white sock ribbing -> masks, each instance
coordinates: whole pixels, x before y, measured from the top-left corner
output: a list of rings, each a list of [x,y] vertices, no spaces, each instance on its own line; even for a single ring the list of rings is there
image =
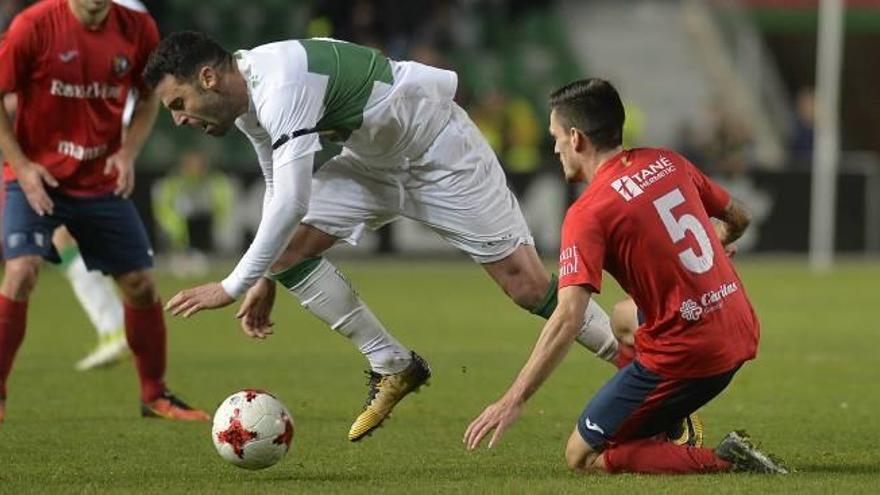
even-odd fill
[[[88,271],[81,256],[77,254],[67,267],[64,273],[70,282],[79,301],[95,328],[100,338],[114,333],[123,328],[124,318],[122,304],[113,284],[110,279],[97,271]]]
[[[613,333],[608,315],[605,312],[592,298],[585,313],[585,318],[584,325],[576,338],[578,343],[595,353],[596,356],[613,364],[618,354],[618,342]]]
[[[351,340],[368,360],[373,371],[386,375],[403,371],[411,362],[410,351],[392,336],[354,290],[350,284],[332,264],[323,258],[312,258],[281,272],[273,274],[273,278],[284,286],[299,299],[303,307],[341,334]]]

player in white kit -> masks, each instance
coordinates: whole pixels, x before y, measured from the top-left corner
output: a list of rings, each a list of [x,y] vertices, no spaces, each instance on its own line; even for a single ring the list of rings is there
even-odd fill
[[[349,440],[358,441],[379,426],[397,402],[424,383],[431,373],[426,361],[393,338],[339,272],[322,254],[341,239],[356,244],[365,227],[375,228],[403,216],[426,225],[481,265],[517,304],[547,319],[556,305],[556,277],[547,272],[534,249],[533,240],[496,156],[466,113],[453,100],[457,85],[456,73],[413,62],[391,61],[374,49],[329,39],[289,40],[230,53],[199,32],[179,32],[163,40],[151,56],[143,75],[172,114],[175,124],[201,127],[207,134],[221,136],[235,124],[253,142],[266,182],[262,219],[252,244],[227,279],[177,293],[165,307],[174,314],[188,317],[198,311],[225,306],[247,294],[238,314],[246,334],[262,339],[271,332],[270,314],[276,281],[297,297],[305,308],[355,344],[371,364],[368,401],[349,431]],[[619,350],[604,310],[591,303],[578,341],[604,359],[614,362]],[[314,171],[314,154],[321,149],[321,138],[342,143],[343,151]]]

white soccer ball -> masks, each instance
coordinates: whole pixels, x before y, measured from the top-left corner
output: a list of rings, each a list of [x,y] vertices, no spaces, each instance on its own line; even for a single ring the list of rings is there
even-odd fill
[[[285,406],[271,394],[262,390],[246,389],[235,393],[224,400],[217,409],[213,418],[212,439],[220,456],[229,462],[242,468],[255,470],[266,468],[275,464],[282,459],[290,447],[294,432],[293,418]]]

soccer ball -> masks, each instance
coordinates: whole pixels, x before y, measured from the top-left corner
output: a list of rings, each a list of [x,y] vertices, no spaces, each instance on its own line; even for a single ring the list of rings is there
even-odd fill
[[[217,409],[213,418],[212,437],[215,447],[222,458],[235,465],[247,469],[257,470],[272,466],[282,459],[289,449],[294,433],[293,419],[286,407],[272,395],[262,390],[246,389],[235,393],[224,400]]]

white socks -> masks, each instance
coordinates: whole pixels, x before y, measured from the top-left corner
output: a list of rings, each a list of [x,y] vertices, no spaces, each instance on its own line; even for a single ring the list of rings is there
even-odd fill
[[[271,276],[300,300],[302,306],[339,333],[352,341],[368,360],[373,371],[384,375],[402,372],[411,362],[411,352],[401,345],[386,329],[353,289],[351,285],[331,263],[322,258],[313,258]]]
[[[122,304],[112,282],[99,271],[88,271],[81,256],[78,254],[63,271],[70,282],[79,301],[98,333],[99,339],[104,338],[117,332],[123,328],[124,318]]]
[[[587,309],[585,313],[585,318],[584,325],[576,338],[577,342],[596,354],[596,356],[613,364],[618,354],[618,342],[613,333],[611,326],[609,317],[601,307],[591,298]]]

